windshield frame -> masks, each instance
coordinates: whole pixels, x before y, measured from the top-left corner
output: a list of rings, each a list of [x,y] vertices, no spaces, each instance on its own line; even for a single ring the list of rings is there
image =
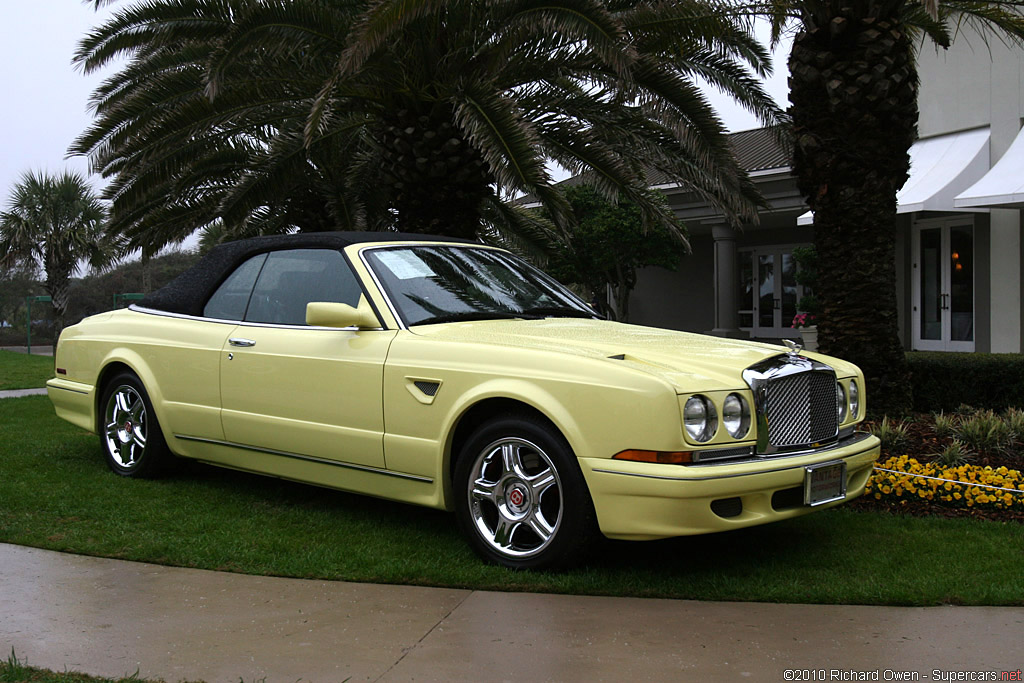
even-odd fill
[[[424,248],[429,249],[466,249],[496,251],[515,262],[517,266],[530,272],[548,286],[558,291],[580,307],[580,313],[589,313],[593,319],[600,319],[599,314],[588,304],[570,289],[528,262],[505,249],[484,244],[468,243],[438,242],[426,240],[422,242],[410,242],[370,245],[358,249],[359,258],[400,328],[407,330],[412,327],[439,323],[420,322],[409,324],[404,317],[368,258],[370,252],[382,250],[392,250],[399,249],[412,250]],[[508,314],[496,314],[495,320],[509,320]],[[524,313],[521,319],[537,319],[538,316]]]

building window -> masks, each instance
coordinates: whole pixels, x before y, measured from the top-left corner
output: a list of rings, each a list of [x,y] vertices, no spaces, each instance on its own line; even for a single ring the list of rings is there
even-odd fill
[[[773,246],[738,249],[739,301],[739,328],[749,331],[753,338],[778,338],[795,336],[790,323],[797,312],[797,303],[804,293],[802,287],[795,282],[796,264],[791,252],[797,245]]]

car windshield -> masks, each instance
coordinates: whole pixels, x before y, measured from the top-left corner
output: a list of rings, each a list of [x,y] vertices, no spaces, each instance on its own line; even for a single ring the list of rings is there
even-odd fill
[[[406,325],[414,325],[469,320],[512,318],[574,317],[595,318],[595,312],[560,284],[512,255],[499,250],[461,246],[405,246],[373,249],[364,252],[367,262]]]

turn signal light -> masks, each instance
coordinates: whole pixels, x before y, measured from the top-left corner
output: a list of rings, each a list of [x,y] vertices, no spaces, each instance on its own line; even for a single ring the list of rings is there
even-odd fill
[[[664,464],[684,464],[693,463],[692,452],[665,452],[641,450],[625,450],[614,455],[613,459]]]

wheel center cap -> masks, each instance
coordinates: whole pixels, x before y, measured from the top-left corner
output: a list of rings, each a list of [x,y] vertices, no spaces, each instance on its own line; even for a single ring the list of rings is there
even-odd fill
[[[521,514],[528,510],[529,506],[529,493],[527,488],[522,482],[514,482],[509,485],[506,490],[506,499],[509,510],[515,514]]]
[[[131,422],[127,421],[124,425],[124,431],[129,434],[131,434],[133,430],[133,426]]]

